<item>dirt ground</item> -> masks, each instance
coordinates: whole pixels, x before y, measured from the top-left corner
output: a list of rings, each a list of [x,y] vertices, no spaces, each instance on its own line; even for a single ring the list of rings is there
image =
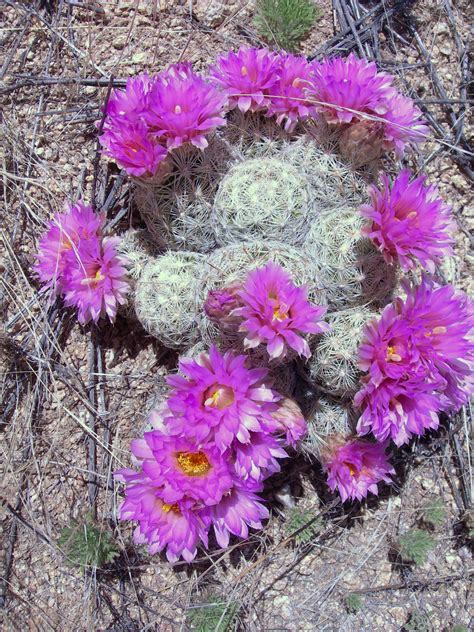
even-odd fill
[[[131,543],[132,526],[115,522],[119,499],[110,472],[129,463],[128,442],[142,430],[145,416],[167,370],[176,367],[176,357],[121,317],[114,327],[81,328],[69,312],[42,303],[31,269],[38,237],[51,213],[62,209],[66,197],[105,203],[110,220],[119,215],[122,229],[136,220],[126,184],[104,158],[98,158],[95,128],[111,77],[123,79],[145,69],[152,74],[174,61],[189,60],[202,70],[220,53],[244,43],[261,44],[251,22],[256,3],[243,0],[58,1],[54,2],[1,2],[0,89],[3,103],[0,250],[0,310],[7,336],[1,335],[9,355],[0,368],[6,380],[2,390],[2,536],[5,578],[0,595],[4,630],[189,631],[191,611],[212,600],[239,606],[230,629],[255,631],[449,631],[457,624],[471,630],[470,582],[473,574],[465,520],[471,501],[469,425],[472,411],[464,409],[438,431],[398,453],[396,484],[366,503],[346,508],[325,492],[319,468],[297,457],[268,491],[273,513],[264,531],[232,543],[228,550],[199,554],[197,563],[171,565]],[[452,145],[456,130],[437,99],[433,77],[415,45],[414,35],[400,30],[399,38],[388,32],[380,34],[381,56],[386,69],[396,71],[400,87],[430,103],[431,112],[450,136],[446,141],[430,140],[411,166],[425,170],[453,207],[459,225],[452,279],[466,291],[472,291],[474,210],[470,202],[472,184]],[[456,115],[461,116],[456,100],[466,99],[461,50],[468,38],[468,0],[455,3],[423,0],[412,5],[419,32]],[[122,553],[106,570],[88,573],[68,564],[57,543],[62,529],[92,510],[101,526],[114,532]],[[420,523],[420,507],[433,498],[440,499],[447,513],[432,534],[437,544],[423,564],[412,567],[399,565],[393,552],[399,536]],[[335,9],[329,0],[319,0],[322,16],[301,50],[310,56],[334,35]],[[318,519],[307,542],[297,544],[288,527],[292,501]],[[348,607],[347,596],[355,593],[362,598],[356,613]],[[468,137],[467,113],[463,132]]]

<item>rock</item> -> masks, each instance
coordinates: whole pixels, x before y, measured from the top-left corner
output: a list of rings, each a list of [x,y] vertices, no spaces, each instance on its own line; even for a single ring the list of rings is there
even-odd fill
[[[442,54],[449,57],[452,53],[452,47],[450,44],[446,43],[447,44],[443,44],[439,49]]]
[[[234,9],[234,3],[222,0],[195,0],[193,3],[193,13],[197,20],[208,27],[215,28],[221,25],[227,17],[229,17]]]

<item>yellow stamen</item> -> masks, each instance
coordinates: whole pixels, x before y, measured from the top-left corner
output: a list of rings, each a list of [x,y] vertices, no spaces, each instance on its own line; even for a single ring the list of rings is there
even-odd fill
[[[101,281],[105,279],[105,278],[106,277],[101,274],[100,270],[98,270],[95,275],[94,277],[89,277],[81,280],[81,285],[92,285]]]
[[[180,105],[176,105],[175,108],[175,114],[180,114],[182,111],[182,109]]]
[[[280,311],[280,307],[278,307],[274,309],[273,314],[273,321],[278,320],[276,321],[281,321],[288,317],[288,313],[284,311]]]
[[[202,452],[193,453],[189,452],[176,452],[176,459],[181,470],[188,476],[203,476],[207,474],[211,468],[211,465],[206,455]]]
[[[248,74],[247,68],[244,65],[241,69],[241,75],[243,76],[247,76]]]
[[[294,79],[292,83],[292,87],[297,88],[300,86],[301,82],[301,78],[298,77]]]
[[[415,211],[413,211],[411,212],[407,215],[408,220],[409,219],[413,219],[417,217],[417,212]]]
[[[447,332],[447,328],[444,326],[437,326],[439,327],[435,327],[432,331],[433,334],[437,335],[444,334]]]
[[[387,349],[386,359],[392,361],[398,362],[402,360],[402,358],[399,354],[395,352],[395,347],[391,346],[388,346]]]
[[[162,510],[166,513],[172,511],[175,513],[179,514],[181,513],[177,504],[170,504],[164,503],[162,506]]]

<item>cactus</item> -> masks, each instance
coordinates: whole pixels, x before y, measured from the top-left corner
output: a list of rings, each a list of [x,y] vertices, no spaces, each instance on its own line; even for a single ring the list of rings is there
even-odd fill
[[[366,198],[366,185],[359,177],[334,154],[322,150],[310,135],[306,135],[293,142],[284,144],[278,157],[284,162],[293,166],[309,182],[315,206],[325,212],[342,208],[351,208],[356,209]]]
[[[150,240],[146,230],[129,229],[128,231],[120,235],[120,242],[116,248],[117,252],[127,258],[128,263],[126,267],[131,280],[138,280],[143,272],[146,265],[150,259],[156,252],[155,246]]]
[[[320,291],[321,283],[315,273],[311,260],[297,250],[280,242],[266,241],[256,241],[227,246],[217,249],[208,256],[203,265],[199,265],[199,292],[197,296],[197,305],[202,305],[211,291],[229,286],[236,281],[243,281],[250,270],[263,266],[270,261],[277,263],[288,271],[296,285],[308,284],[308,298],[318,305],[322,305],[326,303],[324,292]],[[210,344],[220,338],[223,345],[231,346],[241,337],[237,335],[232,337],[231,333],[225,332],[224,339],[218,327],[211,321],[203,312],[200,316],[199,326],[201,335],[206,344]]]
[[[227,143],[214,136],[205,152],[188,145],[180,147],[169,154],[167,158],[167,171],[160,181],[149,183],[138,180],[135,189],[135,201],[142,217],[146,224],[151,236],[157,245],[171,248],[193,250],[200,252],[207,252],[213,249],[216,245],[210,217],[212,202],[220,180],[230,164],[231,156]]]
[[[333,394],[337,394],[343,397],[351,397],[359,387],[358,348],[361,342],[364,325],[372,318],[377,317],[376,313],[364,307],[360,307],[332,313],[326,319],[330,326],[330,330],[319,337],[317,344],[309,363],[309,371],[311,379],[322,384],[323,389]]]
[[[442,500],[441,499],[433,498],[425,504],[422,508],[422,519],[424,523],[435,527],[442,525],[446,518],[446,510]]]
[[[313,259],[328,295],[328,302],[333,310],[363,304],[385,304],[389,299],[396,282],[396,273],[394,268],[386,264],[369,239],[363,237],[361,233],[364,221],[358,212],[350,207],[330,211],[322,215],[312,225],[306,237],[303,248]]]
[[[135,306],[137,317],[145,329],[169,348],[187,348],[196,342],[198,337],[197,324],[197,311],[200,307],[196,304],[197,286],[197,274],[198,264],[202,261],[202,256],[195,253],[171,251],[155,259],[151,259],[145,267],[135,289]]]
[[[319,459],[322,451],[327,445],[330,437],[336,435],[340,435],[344,436],[350,434],[353,429],[352,413],[349,407],[326,399],[321,398],[316,403],[311,413],[307,418],[307,422],[308,432],[306,436],[300,443],[300,449],[303,454]]]
[[[274,239],[292,245],[298,245],[303,241],[311,215],[311,200],[308,182],[298,172],[295,168],[275,158],[256,158],[236,164],[223,179],[218,189],[215,199],[212,219],[218,243],[222,245],[249,240]]]

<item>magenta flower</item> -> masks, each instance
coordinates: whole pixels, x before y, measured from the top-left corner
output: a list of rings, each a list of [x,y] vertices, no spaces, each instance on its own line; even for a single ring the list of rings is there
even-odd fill
[[[337,57],[319,62],[313,62],[312,69],[312,80],[307,92],[307,96],[322,103],[314,103],[316,110],[322,114],[329,123],[349,123],[355,119],[364,118],[362,114],[385,115],[390,106],[389,101],[396,92],[392,85],[393,77],[389,74],[377,72],[375,63],[356,58],[352,53],[345,59]]]
[[[125,267],[126,259],[117,255],[116,248],[120,238],[106,238],[102,240],[96,237],[79,243],[76,249],[70,250],[65,265],[62,283],[66,306],[75,306],[78,311],[78,319],[81,324],[86,324],[91,320],[96,323],[100,317],[107,315],[112,322],[115,320],[118,305],[124,304],[130,287],[126,279],[127,271]]]
[[[136,76],[128,78],[125,90],[121,90],[115,89],[110,97],[106,107],[106,112],[109,119],[107,123],[109,125],[112,119],[126,118],[132,122],[146,110],[148,103],[148,95],[152,85],[152,81],[146,72]]]
[[[209,518],[201,511],[195,511],[193,500],[183,499],[172,504],[163,501],[160,488],[156,487],[144,474],[138,474],[126,468],[115,473],[115,479],[126,483],[125,498],[121,504],[118,514],[121,520],[133,520],[139,523],[134,532],[134,541],[138,544],[148,544],[149,552],[153,554],[164,550],[169,561],[173,564],[182,556],[188,563],[196,557],[197,547],[201,541],[206,547],[208,543]]]
[[[237,53],[230,51],[227,56],[220,57],[215,65],[210,68],[210,77],[227,93],[230,109],[237,107],[243,112],[263,110],[270,104],[269,89],[278,75],[280,62],[279,56],[265,48],[259,49],[255,48],[241,47]]]
[[[54,294],[62,293],[62,277],[65,269],[67,256],[72,251],[76,250],[81,241],[95,238],[101,230],[105,221],[105,215],[101,213],[95,213],[91,207],[85,205],[81,200],[72,205],[68,206],[65,213],[56,213],[53,219],[49,222],[47,231],[40,240],[35,268],[35,272],[46,288],[52,290]]]
[[[236,482],[230,494],[224,497],[218,505],[206,508],[203,512],[206,519],[212,521],[217,541],[220,546],[224,548],[228,546],[231,533],[243,539],[248,537],[248,527],[263,529],[262,520],[268,518],[268,510],[262,504],[262,499],[255,493],[262,490],[262,486],[252,483],[245,484]]]
[[[277,404],[277,409],[272,414],[273,419],[277,422],[277,428],[276,435],[285,435],[285,443],[296,449],[298,442],[307,434],[307,425],[302,412],[300,408],[296,402],[290,398],[284,396]]]
[[[422,435],[428,429],[437,429],[439,423],[438,412],[441,408],[440,399],[435,392],[432,384],[425,380],[407,377],[403,380],[391,380],[387,379],[378,387],[370,382],[355,395],[354,404],[363,410],[357,426],[358,433],[364,435],[371,432],[379,442],[391,439],[399,446],[409,441],[413,435]]]
[[[277,460],[279,458],[286,458],[288,455],[275,438],[268,434],[264,433],[252,433],[249,442],[244,444],[240,443],[235,445],[234,465],[235,471],[240,480],[245,481],[250,478],[258,482],[262,481],[273,473],[280,471],[280,466]]]
[[[384,145],[387,150],[394,150],[398,158],[403,157],[406,146],[415,146],[424,142],[429,133],[429,129],[422,118],[422,113],[418,107],[414,104],[413,100],[398,93],[388,98],[386,111],[382,116],[385,122],[384,129]]]
[[[347,500],[361,500],[367,496],[369,492],[378,495],[378,482],[383,481],[387,483],[391,482],[390,474],[395,473],[385,452],[386,446],[382,444],[377,444],[355,439],[343,443],[336,441],[334,446],[329,446],[322,462],[323,468],[327,473],[327,484],[332,491],[338,490],[343,502]]]
[[[193,72],[190,66],[181,64],[176,67],[171,67],[164,73],[156,77],[149,94],[149,105],[143,116],[152,134],[166,145],[169,150],[188,142],[202,149],[208,146],[205,136],[218,127],[226,124],[224,108],[226,101],[226,96],[215,87]]]
[[[394,305],[391,304],[385,307],[379,320],[374,319],[365,325],[363,332],[363,338],[359,348],[359,365],[362,371],[369,371],[370,382],[377,387],[387,378],[395,380],[410,376],[416,377],[417,373],[426,374],[426,370],[421,361],[420,355],[412,336],[413,330],[409,323],[400,317]]]
[[[307,100],[305,90],[308,86],[311,78],[311,66],[304,57],[287,54],[281,56],[279,73],[269,88],[270,99],[267,116],[276,115],[277,124],[281,124],[285,121],[285,129],[291,133],[298,122],[312,116],[316,116],[316,107]]]
[[[275,424],[270,414],[279,397],[268,385],[268,374],[266,369],[249,369],[245,367],[246,357],[242,355],[236,356],[232,352],[220,353],[216,347],[212,346],[208,354],[203,354],[197,359],[182,359],[179,364],[180,370],[185,376],[176,375],[168,378],[169,385],[174,389],[168,401],[169,407],[173,414],[167,421],[170,432],[201,443],[206,440],[213,440],[222,453],[236,440],[241,443],[246,443],[250,440],[251,432],[262,432],[274,430]]]
[[[264,267],[256,269],[248,274],[243,288],[238,294],[244,306],[235,310],[232,314],[244,318],[239,330],[247,333],[244,342],[246,348],[253,348],[264,342],[271,359],[284,358],[290,347],[299,354],[309,358],[311,354],[308,343],[300,334],[308,333],[315,334],[328,330],[329,326],[320,320],[327,308],[311,305],[308,300],[306,287],[298,287],[294,285],[289,274],[280,266],[271,262]]]
[[[104,154],[111,157],[129,174],[135,176],[153,176],[156,172],[159,165],[167,155],[167,151],[151,133],[143,119],[137,118],[131,122],[127,119],[114,121],[113,125],[108,127],[99,138]]]
[[[451,210],[438,195],[438,189],[433,185],[425,186],[425,175],[410,181],[410,170],[402,170],[391,186],[387,175],[382,176],[383,186],[381,190],[373,185],[369,187],[371,204],[360,207],[361,214],[371,220],[371,224],[364,231],[382,253],[388,264],[398,262],[404,271],[414,268],[417,262],[433,273],[443,257],[452,254],[452,245],[454,241],[451,235],[456,227],[451,217]]]
[[[217,504],[224,494],[229,492],[233,484],[228,460],[224,458],[216,447],[208,443],[199,446],[184,438],[168,435],[158,430],[144,433],[144,440],[134,440],[131,446],[132,452],[137,458],[142,460],[141,466],[143,471],[153,482],[157,486],[162,487],[161,496],[166,503],[173,503],[186,497],[191,498],[205,505]]]
[[[398,299],[397,309],[402,317],[413,330],[413,339],[424,365],[431,376],[431,380],[440,393],[442,401],[442,409],[450,411],[458,409],[467,402],[474,391],[474,304],[465,293],[449,285],[438,287],[425,275],[418,286],[404,285],[407,296],[405,303]]]

